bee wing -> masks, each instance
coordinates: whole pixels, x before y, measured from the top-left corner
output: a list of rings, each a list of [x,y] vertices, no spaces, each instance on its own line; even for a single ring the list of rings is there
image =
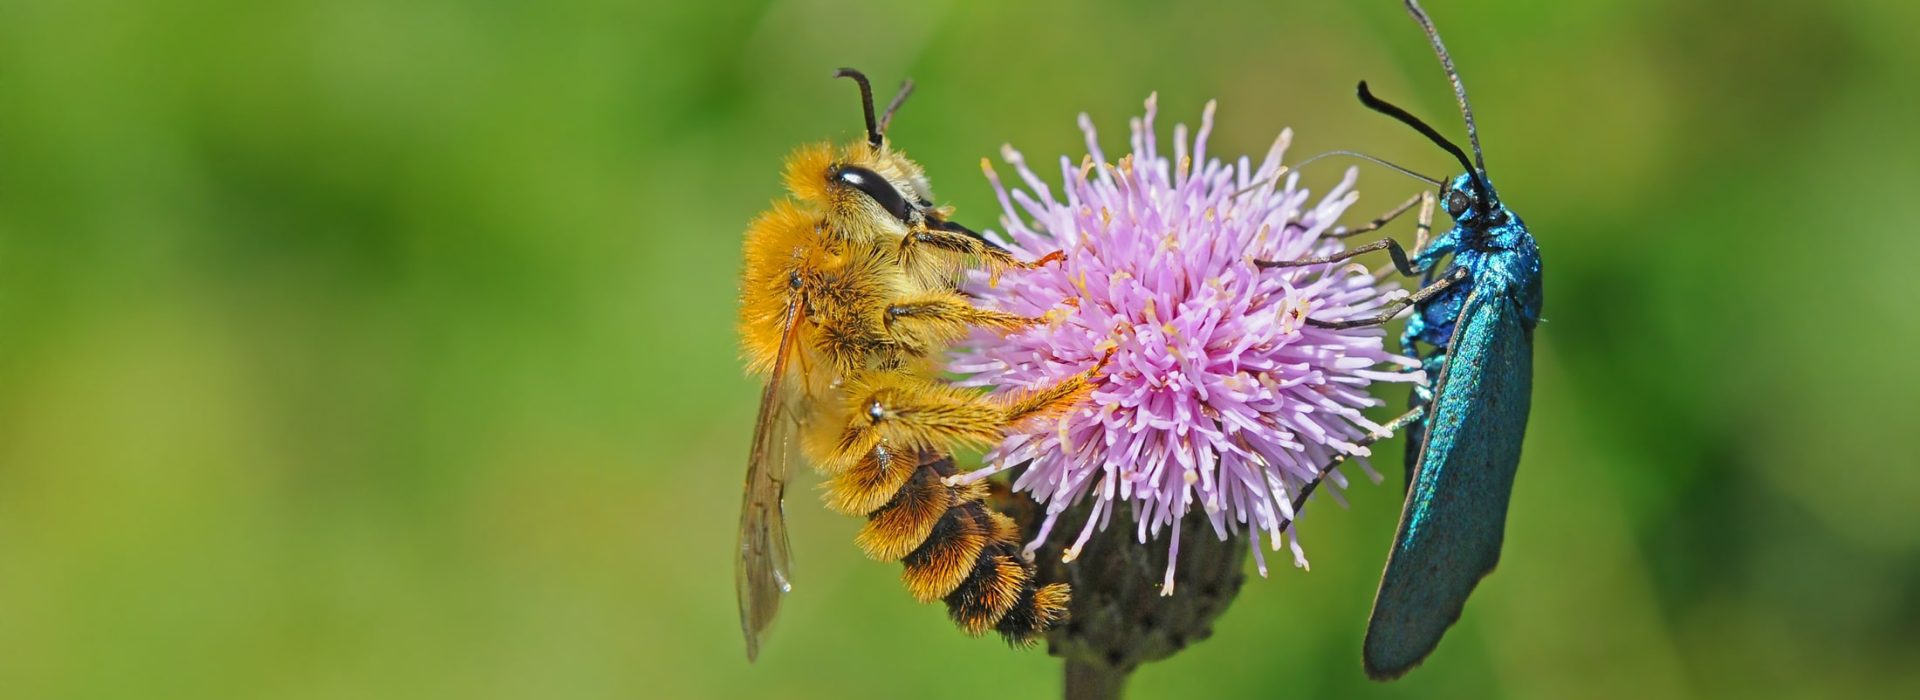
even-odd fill
[[[777,357],[762,394],[744,485],[737,543],[739,555],[736,565],[736,589],[748,660],[753,661],[757,656],[761,637],[770,625],[785,594],[790,590],[791,552],[782,503],[792,454],[791,435],[797,419],[791,409],[794,395],[785,382],[788,363],[803,316],[797,299],[786,312]]]

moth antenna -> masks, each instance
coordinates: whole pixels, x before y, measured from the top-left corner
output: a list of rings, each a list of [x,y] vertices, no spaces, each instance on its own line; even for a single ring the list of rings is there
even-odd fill
[[[1493,201],[1483,181],[1483,175],[1467,157],[1460,147],[1444,137],[1432,127],[1402,108],[1384,101],[1371,93],[1365,81],[1361,81],[1358,86],[1358,96],[1362,103],[1369,108],[1393,118],[1411,127],[1445,150],[1456,159],[1471,176],[1469,180],[1483,206],[1489,205]]]
[[[1370,162],[1387,168],[1401,174],[1437,187],[1443,187],[1445,183],[1439,180],[1416,172],[1410,169],[1374,156],[1347,150],[1333,150],[1314,155],[1296,164],[1293,169],[1298,170],[1315,161],[1334,156],[1346,156]]]
[[[914,87],[913,83],[910,79],[903,81],[896,95],[890,103],[881,117],[878,124],[879,133],[884,135],[888,129],[891,121],[895,114],[911,93]]]
[[[881,130],[876,119],[871,85],[867,77],[861,72],[852,68],[840,68],[834,75],[838,78],[850,78],[858,84],[861,95],[866,128],[869,144],[875,148],[879,148],[882,144]]]
[[[1405,0],[1405,5],[1411,14],[1422,27],[1438,57],[1451,83],[1464,119],[1469,140],[1479,172],[1484,173],[1486,169],[1480,143],[1477,137],[1477,130],[1465,88],[1463,83],[1438,32],[1430,18],[1416,0]]]

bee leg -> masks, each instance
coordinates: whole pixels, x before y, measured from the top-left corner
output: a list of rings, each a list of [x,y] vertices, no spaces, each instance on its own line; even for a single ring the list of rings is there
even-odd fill
[[[964,295],[950,291],[933,291],[905,296],[894,300],[880,311],[880,325],[887,340],[906,355],[925,356],[941,347],[964,337],[971,328],[980,327],[1006,332],[1036,324],[1039,319],[973,306]]]
[[[1004,409],[976,391],[954,387],[940,381],[908,371],[869,371],[854,374],[849,380],[841,413],[823,423],[821,471],[835,475],[861,461],[876,445],[889,445],[904,454],[920,450],[949,454],[956,445],[985,445],[1003,437]]]
[[[901,245],[902,259],[911,255],[910,248],[919,245],[926,245],[949,252],[979,256],[994,273],[1008,268],[1032,269],[1046,264],[1064,259],[1064,254],[1057,250],[1031,263],[1020,260],[1010,251],[987,239],[980,234],[958,223],[930,217],[925,228],[911,231],[903,238]]]
[[[959,293],[948,291],[938,291],[907,296],[893,301],[883,311],[883,324],[890,333],[920,331],[938,331],[936,336],[946,341],[956,340],[964,335],[968,327],[977,326],[1005,330],[1012,330],[1035,324],[1039,319],[973,306]]]
[[[1071,409],[1091,392],[1094,387],[1094,381],[1111,361],[1114,351],[1109,349],[1095,365],[1082,373],[1048,386],[1002,398],[1007,414],[1006,423],[1010,425],[1062,414]]]
[[[988,266],[996,268],[1016,266],[1020,263],[1011,252],[980,236],[948,230],[928,228],[910,231],[901,241],[902,259],[910,256],[913,247],[926,246],[953,253],[979,256]],[[947,222],[930,222],[930,225],[943,225]]]
[[[836,475],[855,465],[877,445],[888,444],[898,448],[950,453],[956,445],[993,443],[1019,423],[1063,414],[1092,392],[1094,379],[1104,370],[1112,355],[1111,351],[1087,371],[1043,388],[1001,396],[988,396],[911,374],[888,372],[864,373],[852,382],[843,415],[825,443],[830,445],[819,467],[827,474]]]

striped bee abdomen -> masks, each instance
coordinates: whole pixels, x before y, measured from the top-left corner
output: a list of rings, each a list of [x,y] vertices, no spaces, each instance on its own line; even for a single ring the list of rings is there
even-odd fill
[[[827,482],[825,496],[830,508],[869,519],[856,540],[872,559],[903,562],[902,582],[919,602],[944,601],[954,622],[972,636],[996,629],[1013,645],[1030,646],[1047,630],[1065,620],[1070,593],[1067,584],[1037,585],[1033,564],[1021,554],[1019,529],[1010,517],[990,509],[984,501],[988,491],[983,483],[949,485],[943,480],[957,472],[951,455],[921,450],[911,459],[889,452],[883,444]]]

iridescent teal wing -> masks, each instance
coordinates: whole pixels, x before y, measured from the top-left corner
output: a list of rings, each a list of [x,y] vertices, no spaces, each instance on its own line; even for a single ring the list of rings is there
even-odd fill
[[[1499,562],[1505,520],[1530,405],[1532,343],[1518,304],[1502,288],[1477,288],[1463,305],[1434,397],[1422,451],[1373,608],[1364,648],[1366,672],[1375,679],[1396,678],[1423,661],[1459,616],[1472,589]]]

